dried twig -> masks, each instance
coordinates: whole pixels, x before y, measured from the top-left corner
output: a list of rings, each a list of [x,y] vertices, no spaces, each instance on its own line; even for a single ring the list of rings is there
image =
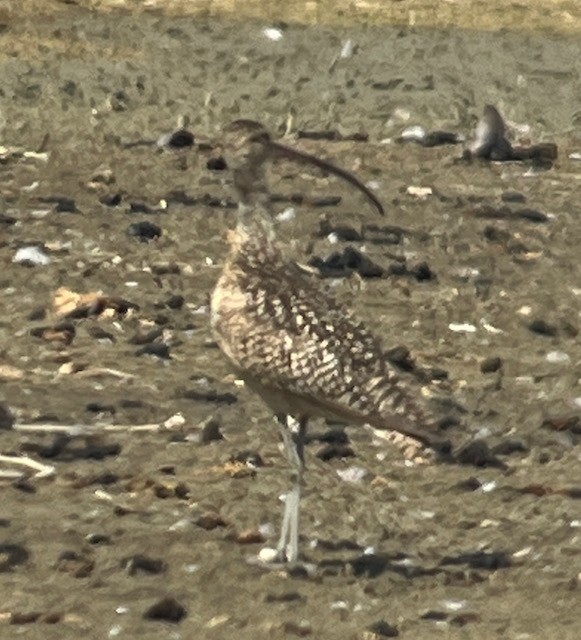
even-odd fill
[[[23,466],[36,471],[33,477],[39,478],[50,477],[55,473],[55,467],[41,463],[27,456],[17,456],[1,455],[0,453],[0,463],[7,463],[9,464]],[[3,472],[4,477],[10,477],[10,471],[6,472]]]

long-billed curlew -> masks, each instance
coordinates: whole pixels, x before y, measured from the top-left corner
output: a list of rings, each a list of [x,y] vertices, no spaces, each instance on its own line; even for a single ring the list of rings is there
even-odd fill
[[[288,458],[296,473],[293,488],[287,496],[277,554],[278,561],[297,561],[299,533],[299,506],[303,483],[305,433],[308,420],[314,417],[324,417],[352,424],[364,424],[404,434],[431,448],[440,443],[438,431],[389,363],[378,338],[322,287],[318,279],[308,275],[294,262],[285,256],[274,239],[272,214],[266,176],[267,163],[276,155],[320,167],[346,180],[363,192],[382,214],[384,210],[377,198],[353,175],[313,156],[290,149],[273,141],[267,131],[259,123],[238,119],[224,130],[224,151],[239,199],[238,222],[235,230],[230,232],[230,251],[211,298],[211,322],[219,345],[247,386],[259,394],[277,417]]]

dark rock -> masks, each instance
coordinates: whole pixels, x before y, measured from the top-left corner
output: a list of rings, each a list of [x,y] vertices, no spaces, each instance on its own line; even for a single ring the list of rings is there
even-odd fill
[[[462,448],[456,455],[456,459],[460,464],[467,465],[472,465],[478,467],[492,467],[504,469],[507,466],[492,453],[487,443],[481,440],[474,440]]]
[[[87,542],[92,545],[111,545],[112,541],[109,535],[98,533],[91,533],[86,536]]]
[[[480,371],[485,374],[495,372],[501,369],[503,365],[502,359],[499,357],[489,357],[484,360],[480,365]]]
[[[305,602],[306,600],[305,596],[295,591],[289,591],[278,594],[267,594],[264,598],[265,603],[278,603],[301,602]]]
[[[493,454],[506,456],[511,455],[515,453],[529,453],[529,448],[522,441],[518,440],[506,440],[493,447],[492,452]]]
[[[557,334],[557,327],[554,325],[549,323],[542,319],[535,319],[529,323],[528,328],[531,332],[541,335],[551,337],[555,337]]]
[[[206,392],[202,392],[194,389],[184,391],[182,397],[190,400],[210,402],[218,404],[223,404],[230,405],[236,403],[238,399],[234,394],[228,392],[220,393],[215,390],[210,390]]]
[[[501,200],[504,202],[518,203],[522,203],[526,202],[526,196],[520,192],[514,191],[504,191],[501,196]]]
[[[49,196],[45,197],[39,197],[38,201],[43,203],[55,205],[54,210],[55,212],[74,213],[78,212],[74,199],[68,197],[60,196]]]
[[[15,419],[10,409],[4,402],[0,402],[0,430],[7,430],[12,429]]]
[[[172,597],[165,597],[151,606],[144,612],[143,616],[145,619],[177,623],[181,622],[187,615],[187,609]]]
[[[10,572],[17,566],[26,563],[29,558],[29,553],[24,546],[16,544],[8,544],[0,543],[0,574]]]
[[[227,164],[224,158],[221,156],[219,157],[209,158],[206,165],[207,169],[213,171],[223,171],[227,169]]]
[[[384,269],[354,247],[348,246],[341,252],[335,252],[326,259],[315,256],[309,260],[309,265],[318,269],[322,277],[329,277],[333,278],[350,276],[353,273],[357,273],[364,278],[377,278],[382,277],[385,273]]]
[[[449,565],[467,564],[470,568],[477,569],[482,569],[492,571],[504,568],[508,568],[512,566],[512,561],[510,556],[507,552],[501,551],[477,551],[458,555],[459,556],[448,556],[441,560],[440,565],[444,566]]]
[[[99,202],[105,206],[110,207],[116,207],[121,204],[122,200],[122,194],[118,192],[117,193],[109,194],[104,195],[99,198]]]
[[[482,483],[475,477],[471,477],[459,482],[456,486],[457,489],[464,491],[476,491],[482,487]]]
[[[207,444],[211,442],[222,440],[225,439],[221,431],[221,425],[220,421],[213,417],[209,417],[204,423],[200,431],[200,440],[199,440],[201,444]]]
[[[142,554],[135,554],[135,555],[125,558],[121,561],[121,565],[127,572],[131,576],[141,573],[153,575],[158,575],[165,572],[167,569],[167,565],[163,560],[151,558]]]
[[[462,142],[463,138],[456,133],[438,130],[434,131],[428,132],[421,142],[422,146],[429,148],[432,147],[444,145],[454,145]]]
[[[116,415],[116,409],[114,405],[110,405],[102,404],[98,402],[91,402],[86,405],[85,410],[91,413],[108,413],[112,415]]]
[[[154,214],[159,212],[150,206],[143,202],[135,201],[129,202],[129,209],[130,213],[135,213]]]
[[[141,222],[130,224],[127,230],[127,234],[136,238],[143,242],[147,242],[159,238],[162,234],[162,230],[159,226],[148,221],[141,221]]]
[[[351,446],[342,444],[327,444],[316,453],[316,457],[324,461],[329,461],[337,458],[342,459],[351,457],[355,457],[356,454]]]
[[[258,452],[250,450],[243,450],[230,456],[229,461],[233,463],[241,463],[253,468],[258,468],[264,466],[264,462],[261,456]]]
[[[399,631],[394,627],[384,620],[380,620],[371,624],[368,628],[370,632],[380,637],[399,637]]]
[[[170,134],[167,134],[161,137],[158,141],[158,146],[166,147],[176,149],[180,149],[192,147],[194,145],[195,139],[194,134],[186,129],[181,128]]]
[[[168,345],[161,342],[153,342],[145,345],[136,351],[135,354],[138,357],[145,355],[152,355],[157,357],[161,359],[171,359],[170,348]]]
[[[150,344],[162,336],[163,332],[163,328],[156,327],[144,334],[138,333],[129,338],[128,343],[135,345],[145,345]]]

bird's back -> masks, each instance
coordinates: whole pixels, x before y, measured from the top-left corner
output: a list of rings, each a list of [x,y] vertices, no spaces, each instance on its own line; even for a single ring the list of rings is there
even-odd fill
[[[379,339],[322,287],[319,280],[303,272],[297,264],[285,258],[276,245],[260,235],[251,237],[239,230],[233,240],[232,251],[212,297],[212,323],[220,345],[242,378],[278,413],[285,413],[299,417],[325,417],[358,424],[367,423],[378,428],[392,430],[414,438],[425,444],[438,442],[438,432],[388,360]]]

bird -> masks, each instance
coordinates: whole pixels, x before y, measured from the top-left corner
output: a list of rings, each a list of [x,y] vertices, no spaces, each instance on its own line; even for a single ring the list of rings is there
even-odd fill
[[[483,110],[483,114],[477,124],[474,139],[464,154],[465,159],[478,158],[497,162],[508,161],[522,161],[531,160],[539,165],[546,165],[549,169],[558,155],[557,145],[553,143],[543,143],[526,146],[513,146],[508,138],[508,128],[502,115],[494,105],[486,104]]]
[[[305,467],[305,441],[309,419],[325,418],[353,425],[369,425],[411,438],[425,448],[438,450],[444,443],[439,428],[414,391],[388,360],[380,339],[322,286],[321,280],[308,273],[285,254],[283,246],[276,240],[266,170],[273,160],[280,158],[321,168],[355,186],[382,215],[385,210],[378,198],[353,174],[327,161],[276,142],[261,124],[252,120],[236,120],[224,128],[222,134],[223,153],[239,200],[236,227],[228,233],[229,251],[211,297],[211,325],[218,344],[236,373],[270,408],[277,420],[288,460],[294,472],[293,486],[286,496],[279,541],[273,555],[273,562],[292,565],[299,560],[299,514]]]

